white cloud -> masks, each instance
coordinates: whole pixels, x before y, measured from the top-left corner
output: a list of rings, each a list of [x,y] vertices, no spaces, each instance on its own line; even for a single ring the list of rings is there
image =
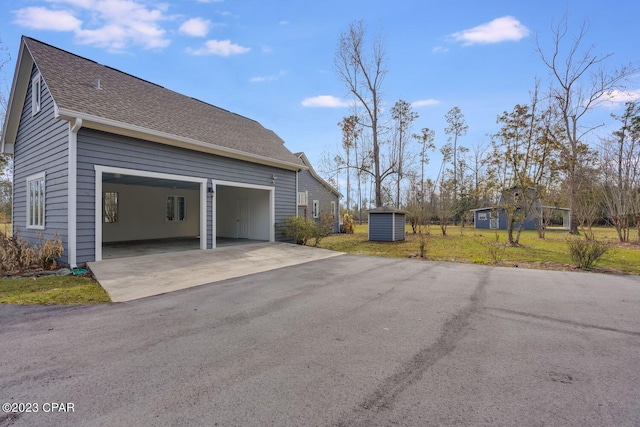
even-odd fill
[[[251,77],[250,82],[254,83],[258,83],[277,80],[287,74],[287,71],[283,70],[281,70],[281,71],[275,74],[267,76],[261,76]]]
[[[507,16],[495,19],[491,22],[480,25],[473,28],[454,33],[452,36],[455,41],[462,42],[464,46],[468,46],[478,44],[489,44],[507,41],[517,41],[529,35],[529,29],[512,16]]]
[[[224,1],[225,0],[196,0],[197,2],[202,3],[216,3]]]
[[[232,55],[243,54],[249,52],[250,48],[233,43],[229,40],[208,40],[202,48],[196,49],[189,49],[186,51],[192,54],[200,56],[209,55],[214,55],[226,57]]]
[[[440,101],[435,99],[427,99],[425,100],[421,100],[415,101],[411,103],[411,106],[415,108],[428,106],[432,106],[440,104]]]
[[[289,21],[285,20],[281,20],[280,22],[279,20],[279,25],[288,25],[289,23]]]
[[[629,102],[636,101],[640,100],[640,88],[635,90],[625,91],[615,90],[611,91],[606,98],[603,103],[603,105],[612,108],[617,108],[621,107],[624,103]]]
[[[82,22],[74,16],[71,12],[62,10],[51,10],[41,7],[28,7],[14,12],[15,16],[14,23],[23,27],[40,30],[67,31],[73,31],[80,28]]]
[[[190,36],[199,37],[203,37],[207,35],[212,24],[211,21],[201,18],[192,18],[184,22],[180,27],[179,31]]]
[[[167,4],[148,5],[137,0],[46,0],[52,4],[51,8],[39,7],[27,7],[14,12],[16,17],[15,23],[23,27],[73,32],[79,43],[100,47],[115,51],[121,51],[133,45],[138,45],[148,49],[158,49],[167,46],[171,41],[165,37],[165,30],[160,26],[160,22],[170,18],[165,15]],[[63,5],[73,10],[57,9]]]
[[[432,49],[432,53],[446,53],[450,50],[448,48],[441,46],[437,46]]]
[[[351,102],[329,95],[321,95],[318,96],[307,98],[302,101],[302,105],[305,107],[335,108],[342,108],[351,106],[353,104]]]

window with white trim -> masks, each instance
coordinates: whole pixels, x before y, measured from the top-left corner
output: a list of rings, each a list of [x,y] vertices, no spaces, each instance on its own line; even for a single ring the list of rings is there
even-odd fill
[[[32,92],[31,96],[32,104],[32,116],[37,114],[41,110],[42,92],[42,80],[39,72],[32,80]]]
[[[331,215],[335,218],[337,215],[336,207],[336,203],[335,201],[331,201]]]
[[[315,218],[319,218],[319,201],[317,200],[313,200],[312,205],[312,217]]]
[[[487,214],[485,213],[478,213],[478,220],[482,220],[485,221],[487,220]]]
[[[45,229],[45,172],[27,177],[26,182],[27,198],[27,210],[26,227],[33,229]]]
[[[171,222],[182,221],[186,221],[186,200],[185,196],[178,196],[173,195],[167,196],[166,203],[166,220]]]
[[[302,192],[298,192],[298,206],[308,206],[308,192],[306,191]]]

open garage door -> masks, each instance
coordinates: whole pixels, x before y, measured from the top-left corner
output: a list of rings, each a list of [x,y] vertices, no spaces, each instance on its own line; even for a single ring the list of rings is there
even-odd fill
[[[206,179],[115,168],[96,168],[96,195],[101,195],[96,202],[96,259],[143,255],[153,253],[206,248]]]
[[[272,187],[213,180],[213,187],[214,192],[213,201],[214,222],[213,226],[214,236],[213,240],[215,247],[228,242],[244,240],[249,241],[275,241],[274,218],[274,188]]]

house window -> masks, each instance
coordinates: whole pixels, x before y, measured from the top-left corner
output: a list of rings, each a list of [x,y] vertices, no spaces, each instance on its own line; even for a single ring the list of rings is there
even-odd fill
[[[487,220],[487,213],[483,213],[485,212],[481,213],[478,213],[478,220],[485,221]]]
[[[42,93],[41,75],[38,73],[32,80],[32,115],[36,115],[41,109]]]
[[[336,202],[332,201],[331,202],[331,215],[335,218],[337,216],[336,207]]]
[[[298,192],[298,206],[308,206],[308,192],[306,191],[302,192]]]
[[[315,218],[319,218],[319,201],[317,200],[313,200],[312,207],[312,217]]]
[[[45,229],[45,173],[41,173],[27,178],[27,228],[38,229]]]
[[[118,216],[118,192],[104,192],[103,196],[104,218],[104,223],[117,223],[119,219]]]
[[[184,196],[167,196],[166,205],[166,221],[185,221],[186,205],[186,201]]]

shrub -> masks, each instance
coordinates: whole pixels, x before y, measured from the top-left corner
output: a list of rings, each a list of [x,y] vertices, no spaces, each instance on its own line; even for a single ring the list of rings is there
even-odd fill
[[[321,240],[323,238],[329,235],[333,230],[333,225],[334,219],[333,215],[325,212],[320,212],[320,218],[318,222],[312,222],[313,226],[311,228],[311,236],[314,240],[313,246],[317,246]]]
[[[355,224],[353,219],[353,215],[352,215],[348,213],[344,213],[343,215],[343,219],[342,232],[346,233],[347,234],[354,234],[355,228]]]
[[[37,262],[40,268],[47,270],[56,268],[57,264],[56,259],[62,255],[64,251],[63,245],[60,237],[56,234],[53,240],[43,240],[42,236],[38,236],[40,241],[37,253]]]
[[[485,245],[490,259],[493,264],[499,264],[503,260],[503,256],[505,251],[505,246],[499,242],[499,235],[496,231],[495,236],[494,243],[488,243]]]
[[[587,270],[594,266],[599,259],[609,250],[610,246],[603,242],[592,237],[585,239],[567,239],[567,243],[570,255],[573,262],[576,267]]]
[[[10,238],[0,232],[0,272],[7,272],[24,271],[32,268],[53,269],[57,266],[56,259],[62,255],[64,251],[60,237],[56,234],[53,240],[45,240],[39,235],[40,244],[35,246],[20,238],[17,233]]]
[[[298,216],[292,216],[284,219],[282,226],[284,235],[287,237],[292,238],[298,245],[306,245],[308,241],[312,236],[312,229],[315,224],[311,221],[304,217]]]
[[[321,240],[332,232],[334,217],[328,213],[322,211],[319,221],[311,220],[304,217],[297,216],[293,216],[285,218],[282,225],[284,235],[295,240],[296,244],[307,245],[312,238],[313,240],[313,246],[317,246]]]

